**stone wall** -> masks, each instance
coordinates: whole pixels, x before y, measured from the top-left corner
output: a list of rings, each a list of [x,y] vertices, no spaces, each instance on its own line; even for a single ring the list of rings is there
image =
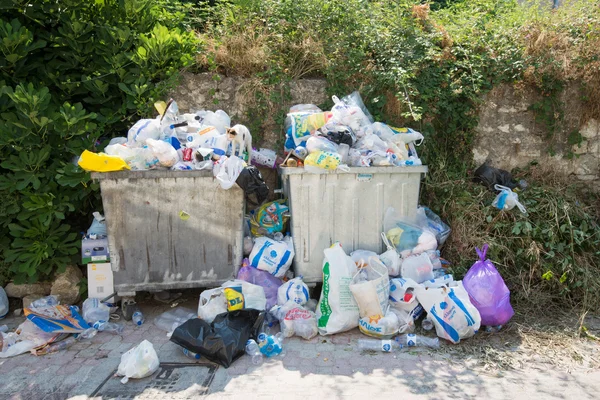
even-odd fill
[[[534,161],[550,166],[557,173],[574,176],[579,180],[589,182],[591,186],[600,191],[600,123],[593,119],[585,121],[581,116],[580,95],[576,87],[567,87],[560,99],[565,111],[564,124],[550,139],[546,125],[537,121],[534,112],[530,110],[532,104],[540,100],[537,93],[530,91],[520,91],[509,85],[500,85],[485,96],[480,112],[480,118],[473,152],[474,160],[478,164],[488,161],[494,166],[509,170],[518,167],[524,167]],[[231,116],[232,122],[249,124],[250,112],[255,104],[252,82],[244,78],[236,77],[215,76],[209,73],[195,74],[185,73],[181,84],[172,94],[182,111],[201,109],[223,109]],[[325,81],[320,79],[304,79],[290,83],[291,101],[277,106],[286,109],[293,104],[307,103],[322,104],[327,100]],[[251,132],[255,136],[262,138],[260,145],[279,151],[283,140],[282,125],[269,120],[262,125],[263,132]],[[569,134],[578,130],[584,138],[583,143],[576,145],[568,145]]]
[[[222,109],[230,115],[233,124],[238,123],[249,124],[252,117],[249,113],[256,104],[253,91],[257,89],[250,80],[239,77],[229,77],[207,73],[196,74],[186,73],[182,76],[182,83],[172,92],[171,96],[176,99],[180,110],[184,112],[202,109],[213,110]],[[286,111],[293,104],[311,103],[319,105],[327,100],[325,79],[302,79],[302,80],[290,82],[290,100],[283,104],[274,105]],[[283,144],[283,130],[282,126],[271,121],[266,121],[262,126],[264,132],[251,132],[254,136],[262,138],[260,145],[277,150],[278,144]]]
[[[582,105],[579,100],[581,96],[575,87],[569,87],[561,94],[560,103],[565,113],[564,122],[553,136],[549,137],[547,128],[544,123],[536,121],[535,114],[529,107],[540,99],[535,92],[516,90],[512,85],[502,85],[489,92],[480,110],[480,119],[473,153],[475,161],[478,165],[488,160],[493,166],[509,170],[518,167],[524,167],[535,161],[542,165],[550,166],[556,173],[572,176],[581,181],[586,181],[597,190],[600,190],[600,125],[596,119],[582,120]],[[567,142],[570,135],[578,131],[583,137],[583,143],[571,145]]]

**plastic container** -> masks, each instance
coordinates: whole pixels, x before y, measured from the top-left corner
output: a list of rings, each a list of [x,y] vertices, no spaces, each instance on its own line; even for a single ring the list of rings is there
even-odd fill
[[[387,352],[398,351],[402,349],[402,346],[394,340],[388,340],[366,339],[358,339],[358,348],[361,350],[365,350]]]
[[[184,355],[185,355],[189,358],[193,359],[198,360],[201,358],[201,355],[197,353],[195,353],[183,347],[182,346],[182,351]]]
[[[431,338],[410,333],[408,334],[404,334],[396,337],[395,341],[403,346],[412,347],[422,347],[439,348],[439,338]]]
[[[89,298],[84,301],[82,308],[82,312],[84,320],[89,324],[93,325],[95,322],[102,321],[109,321],[110,315],[110,308],[104,304],[98,299],[93,298]]]
[[[263,355],[256,341],[252,339],[249,339],[246,343],[246,347],[245,349],[247,354],[252,357],[252,362],[254,365],[258,365],[262,363],[263,361]]]
[[[141,311],[137,311],[133,313],[132,318],[133,323],[139,326],[143,324],[145,320],[145,319],[142,312]]]
[[[381,239],[384,213],[388,207],[393,207],[403,215],[409,216],[417,210],[421,178],[427,173],[427,166],[417,167],[388,167],[350,168],[346,171],[337,170],[333,171],[323,170],[319,173],[310,173],[302,168],[280,168],[285,194],[289,201],[291,217],[290,223],[295,249],[294,267],[296,275],[302,275],[305,283],[322,282],[322,272],[323,250],[330,247],[332,243],[339,241],[347,254],[359,249],[374,251],[380,254],[386,250]]]

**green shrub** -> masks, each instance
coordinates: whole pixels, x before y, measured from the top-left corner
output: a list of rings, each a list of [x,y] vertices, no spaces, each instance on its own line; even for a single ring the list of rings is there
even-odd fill
[[[199,43],[194,34],[185,29],[185,11],[176,0],[102,0],[85,2],[74,0],[40,0],[33,2],[11,0],[3,9],[0,19],[0,112],[0,201],[0,225],[5,233],[0,241],[0,264],[10,271],[0,273],[2,277],[12,276],[19,282],[43,279],[78,259],[79,240],[78,233],[88,227],[90,212],[100,207],[97,185],[90,180],[90,176],[76,166],[76,159],[84,149],[94,150],[99,142],[110,137],[124,134],[131,121],[140,115],[150,113],[152,105],[173,83],[181,68],[192,64]]]

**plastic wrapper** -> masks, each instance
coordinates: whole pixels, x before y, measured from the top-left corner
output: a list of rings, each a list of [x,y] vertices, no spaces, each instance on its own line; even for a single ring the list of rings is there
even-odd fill
[[[510,303],[510,292],[501,276],[490,260],[486,258],[488,246],[486,243],[482,249],[476,249],[479,259],[474,263],[465,276],[463,280],[463,284],[473,304],[480,313],[482,324],[488,326],[504,325],[513,317],[514,311]]]
[[[79,313],[77,307],[65,305],[55,305],[53,306],[26,308],[24,310],[24,315],[40,329],[45,332],[52,333],[81,333],[89,327],[88,324]]]
[[[308,155],[304,161],[305,167],[316,167],[320,169],[333,170],[337,169],[341,162],[341,156],[337,153],[328,152],[320,151],[316,151]]]
[[[526,210],[524,206],[518,201],[518,194],[511,190],[510,188],[503,186],[497,184],[493,187],[500,192],[494,200],[492,205],[500,210],[512,210],[515,206],[524,214],[526,214]]]
[[[289,109],[289,113],[307,112],[312,113],[319,113],[323,111],[317,106],[313,104],[298,104],[293,106]]]
[[[215,165],[213,171],[215,177],[220,184],[223,189],[230,189],[236,182],[241,173],[244,168],[244,162],[239,157],[235,156],[227,157],[221,162]]]
[[[237,359],[245,354],[246,342],[250,339],[256,339],[264,320],[264,311],[248,309],[228,312],[220,314],[210,324],[200,319],[193,319],[189,320],[175,330],[170,340],[175,343],[185,348],[227,368]]]
[[[272,235],[273,233],[285,231],[286,224],[289,219],[289,209],[285,200],[280,199],[263,205],[258,209],[254,211],[250,224],[251,231],[254,236],[259,236]]]
[[[285,145],[286,151],[291,151],[298,146],[303,144],[306,140],[320,128],[326,124],[332,117],[332,113],[330,112],[313,113],[309,112],[301,112],[297,113],[292,113],[288,114],[285,123],[286,140]]]

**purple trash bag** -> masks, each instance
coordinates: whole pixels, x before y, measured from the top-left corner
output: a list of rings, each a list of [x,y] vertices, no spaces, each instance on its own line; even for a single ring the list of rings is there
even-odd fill
[[[468,293],[473,304],[481,314],[481,326],[493,326],[502,325],[509,321],[514,314],[514,311],[510,303],[510,292],[505,284],[503,279],[490,260],[486,259],[486,254],[489,246],[486,243],[481,250],[476,248],[479,260],[473,264],[463,279],[463,283],[464,287]]]
[[[277,304],[278,287],[282,285],[283,282],[269,273],[265,271],[249,266],[247,262],[244,262],[242,268],[238,271],[237,279],[239,279],[263,287],[267,299],[266,310],[270,310],[273,306]]]

